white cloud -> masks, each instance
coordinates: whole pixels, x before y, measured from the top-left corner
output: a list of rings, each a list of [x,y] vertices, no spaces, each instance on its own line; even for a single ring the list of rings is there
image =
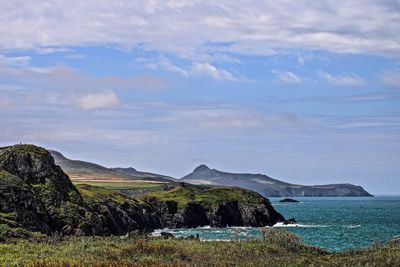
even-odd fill
[[[355,74],[351,73],[344,75],[339,75],[335,76],[329,73],[325,72],[321,70],[317,70],[316,73],[320,79],[325,81],[332,85],[341,86],[349,86],[353,87],[362,86],[365,84],[364,80],[359,76]]]
[[[226,80],[227,81],[237,81],[240,79],[236,77],[232,74],[232,73],[226,70],[217,68],[217,67],[211,64],[206,62],[207,63],[194,63],[191,69],[191,73],[199,75],[205,75],[211,77],[216,80],[222,81]]]
[[[323,50],[340,53],[350,53],[392,55],[398,56],[400,52],[400,10],[398,1],[355,0],[343,1],[325,1],[301,0],[292,2],[267,0],[250,2],[246,0],[224,1],[129,1],[87,0],[83,2],[78,0],[44,1],[17,1],[5,0],[0,2],[1,15],[0,20],[0,49],[35,49],[41,52],[62,51],[75,46],[108,45],[129,49],[138,46],[148,50],[156,50],[170,53],[186,58],[203,58],[204,54],[212,55],[216,51],[224,51],[228,53],[259,55],[270,55],[284,49]]]
[[[83,109],[91,110],[92,109],[99,109],[112,108],[118,106],[119,102],[118,98],[116,94],[112,92],[105,92],[101,93],[98,93],[88,94],[81,97],[77,100],[77,105]]]
[[[31,57],[27,56],[10,57],[3,55],[0,54],[0,65],[7,66],[11,66],[15,67],[22,66],[26,66],[29,62],[31,59]]]
[[[400,69],[396,69],[394,70],[386,70],[382,72],[379,76],[381,80],[385,85],[395,87],[400,87]]]
[[[161,69],[165,71],[173,72],[181,75],[185,77],[194,76],[206,76],[219,81],[246,81],[246,79],[235,75],[231,72],[222,68],[216,66],[208,62],[193,62],[193,63],[180,66],[171,62],[168,58],[164,57],[153,59],[139,58],[135,61],[139,64],[143,64],[147,67],[153,69]]]
[[[281,82],[286,84],[293,85],[302,83],[302,79],[298,76],[292,72],[288,71],[279,71],[273,70],[272,73],[274,73],[278,78]]]

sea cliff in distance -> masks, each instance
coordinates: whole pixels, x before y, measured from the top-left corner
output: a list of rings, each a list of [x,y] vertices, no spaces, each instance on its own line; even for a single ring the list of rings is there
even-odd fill
[[[311,186],[307,185],[300,185],[287,183],[279,180],[274,179],[266,175],[260,174],[246,174],[232,173],[219,171],[215,169],[211,169],[205,165],[200,165],[190,174],[182,178],[183,181],[194,184],[202,184],[239,187],[255,191],[267,197],[371,197],[373,196],[360,186],[356,186],[351,184],[337,184],[315,185]]]

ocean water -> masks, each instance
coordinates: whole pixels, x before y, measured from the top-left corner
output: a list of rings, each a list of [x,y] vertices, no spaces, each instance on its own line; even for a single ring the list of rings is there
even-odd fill
[[[284,215],[286,219],[294,217],[299,224],[291,226],[276,225],[275,228],[284,228],[294,233],[302,238],[306,244],[323,248],[332,251],[342,251],[351,249],[364,248],[370,246],[376,242],[387,241],[396,238],[400,238],[400,197],[388,196],[380,196],[372,198],[297,198],[301,203],[279,203],[280,198],[270,198],[271,202],[277,211]],[[181,229],[167,230],[176,236],[181,237],[198,234],[202,240],[224,240],[253,239],[260,238],[260,232],[258,228],[246,227],[211,228],[206,227],[192,229]],[[157,231],[153,234],[157,235],[161,231]]]

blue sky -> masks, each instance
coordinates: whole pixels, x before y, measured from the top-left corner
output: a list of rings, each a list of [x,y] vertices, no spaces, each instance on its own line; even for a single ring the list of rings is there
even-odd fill
[[[0,37],[0,145],[32,143],[63,152],[67,157],[92,161],[108,166],[132,166],[138,169],[182,177],[203,162],[213,168],[235,172],[264,173],[276,178],[295,183],[314,184],[349,182],[363,186],[372,193],[400,193],[400,1],[268,1],[105,1],[1,1]]]

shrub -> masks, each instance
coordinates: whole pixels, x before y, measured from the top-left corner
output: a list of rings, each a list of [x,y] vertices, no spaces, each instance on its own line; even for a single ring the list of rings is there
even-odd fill
[[[267,228],[261,228],[260,231],[263,240],[268,243],[271,244],[287,248],[287,249],[291,249],[296,252],[299,248],[303,246],[303,242],[302,239],[294,234],[284,230],[277,230],[269,227]]]

